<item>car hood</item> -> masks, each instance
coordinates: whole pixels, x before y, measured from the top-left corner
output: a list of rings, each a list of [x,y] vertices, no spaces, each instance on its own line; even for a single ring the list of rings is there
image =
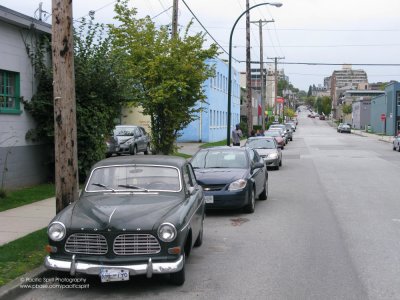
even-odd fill
[[[211,168],[207,169],[195,169],[195,173],[197,181],[201,185],[216,185],[227,184],[239,179],[245,178],[248,173],[247,169],[220,168],[219,168]]]
[[[69,228],[73,229],[88,228],[97,228],[98,230],[111,229],[115,229],[119,230],[126,229],[135,229],[150,230],[157,226],[156,222],[162,222],[168,213],[181,203],[181,198],[176,196],[172,196],[156,194],[136,194],[134,193],[121,195],[109,193],[105,195],[93,195],[81,197],[80,200],[75,203],[71,213]]]
[[[259,155],[268,155],[274,153],[275,153],[279,152],[275,149],[269,149],[257,148],[255,149]]]
[[[128,140],[134,138],[131,136],[116,136],[115,139],[117,140],[118,144],[122,144],[126,142]]]

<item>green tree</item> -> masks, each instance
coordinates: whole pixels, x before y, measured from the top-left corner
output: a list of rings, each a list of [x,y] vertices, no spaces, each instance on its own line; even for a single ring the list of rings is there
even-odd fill
[[[105,139],[114,126],[113,120],[120,115],[120,110],[124,97],[124,90],[125,84],[122,76],[120,76],[117,67],[121,66],[117,57],[113,56],[110,50],[111,39],[105,35],[104,28],[98,24],[86,23],[84,19],[79,28],[75,31],[74,42],[74,57],[76,92],[79,178],[81,181],[85,180],[88,171],[93,164],[105,156]],[[53,106],[52,67],[45,64],[44,51],[40,50],[46,47],[41,46],[33,59],[35,70],[39,83],[36,93],[30,101],[25,103],[25,107],[35,119],[37,127],[29,132],[26,137],[34,140],[40,140],[52,146],[49,152],[51,169],[54,170],[54,121],[52,112]],[[50,45],[47,43],[47,51]]]
[[[332,107],[332,103],[331,98],[327,96],[323,96],[321,100],[321,108],[322,112],[326,115],[329,115],[331,113]]]
[[[284,107],[284,115],[289,118],[294,118],[295,114],[295,111],[293,109],[286,107]]]
[[[217,45],[212,45],[207,49],[203,49],[204,35],[200,33],[190,37],[188,31],[190,23],[182,37],[170,38],[169,27],[163,26],[158,30],[149,17],[141,19],[136,19],[136,9],[127,7],[128,0],[124,0],[117,3],[115,7],[116,15],[115,19],[119,22],[118,26],[110,25],[110,33],[114,36],[113,53],[122,58],[125,76],[130,81],[129,85],[132,101],[143,108],[143,113],[151,117],[151,127],[153,152],[158,153],[169,154],[174,151],[174,145],[179,131],[186,127],[190,122],[194,120],[199,109],[195,107],[196,101],[205,102],[205,96],[202,86],[205,80],[214,74],[214,70],[206,64],[206,60],[217,56]]]
[[[350,104],[345,104],[347,103],[343,104],[342,108],[342,112],[347,115],[347,114],[351,114],[352,112],[352,105]]]

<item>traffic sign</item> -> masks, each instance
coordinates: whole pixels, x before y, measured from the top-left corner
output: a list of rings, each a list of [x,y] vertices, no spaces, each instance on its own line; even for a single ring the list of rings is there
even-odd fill
[[[382,113],[384,114],[381,114],[381,119],[383,122],[386,118],[386,114]]]

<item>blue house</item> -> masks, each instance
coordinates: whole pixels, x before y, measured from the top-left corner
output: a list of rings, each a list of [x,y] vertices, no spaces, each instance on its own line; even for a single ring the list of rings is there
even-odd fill
[[[203,109],[198,115],[197,119],[189,124],[185,129],[181,131],[177,141],[180,142],[214,142],[223,140],[227,138],[227,124],[228,116],[227,112],[228,100],[228,64],[219,59],[206,60],[206,63],[215,67],[215,77],[207,79],[204,83],[203,88],[205,91],[207,103],[197,103],[195,107]],[[231,108],[231,131],[240,121],[240,79],[239,74],[236,70],[232,69],[232,85]]]
[[[377,97],[373,98],[371,102],[371,128],[374,133],[379,133],[391,136],[400,133],[400,83],[396,82],[393,82],[385,87],[385,94]]]

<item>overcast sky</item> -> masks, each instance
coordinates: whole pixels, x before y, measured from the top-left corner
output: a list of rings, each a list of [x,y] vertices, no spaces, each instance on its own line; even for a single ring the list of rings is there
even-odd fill
[[[310,84],[323,84],[324,77],[331,75],[334,70],[341,69],[341,66],[315,66],[288,64],[283,62],[292,63],[376,64],[400,64],[400,15],[400,0],[283,0],[281,8],[265,5],[251,10],[251,20],[276,20],[263,26],[264,61],[269,57],[285,57],[280,63],[279,68],[283,68],[290,81],[294,86],[307,91]],[[226,51],[228,51],[229,35],[234,22],[245,9],[246,0],[185,0],[186,3],[210,33]],[[138,9],[138,16],[150,15],[159,26],[171,23],[172,13],[172,0],[131,0],[131,4]],[[85,16],[91,10],[95,11],[96,21],[106,23],[113,22],[114,13],[113,9],[115,0],[74,0],[74,18]],[[0,0],[1,5],[30,16],[38,16],[39,3],[43,1],[43,9],[51,14],[51,0]],[[400,67],[364,66],[353,66],[353,69],[363,69],[368,73],[369,82],[400,80]],[[232,56],[239,60],[245,60],[245,16],[239,22],[234,32]],[[251,24],[251,60],[259,61],[259,30],[257,25]],[[179,25],[183,27],[187,24],[192,16],[182,0],[179,0]],[[196,21],[192,27],[193,32],[204,31]],[[241,71],[245,70],[245,63],[234,63],[235,68]],[[250,6],[264,2],[259,0],[250,0]],[[221,58],[226,59],[229,55],[222,53]],[[46,20],[51,23],[51,16]],[[207,36],[208,41],[212,42],[211,38]]]

